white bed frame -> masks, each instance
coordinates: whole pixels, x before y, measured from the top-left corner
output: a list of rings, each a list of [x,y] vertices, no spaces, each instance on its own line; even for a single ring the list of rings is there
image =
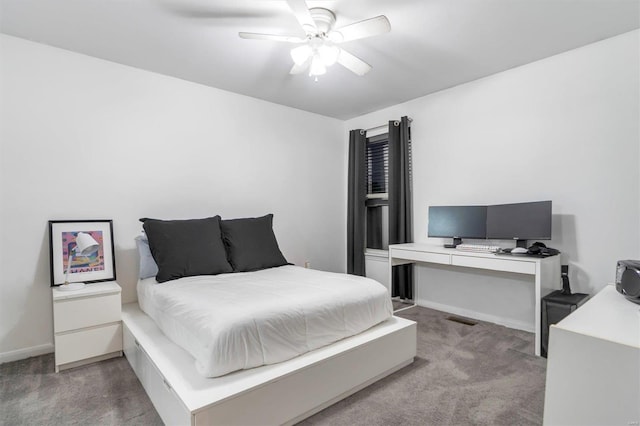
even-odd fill
[[[217,424],[236,425],[294,424],[413,362],[416,352],[416,323],[399,317],[394,317],[362,333],[281,363],[240,371],[216,378],[204,378],[197,373],[192,356],[165,337],[153,320],[141,311],[137,303],[123,305],[122,315],[123,327],[124,353],[163,421],[168,425],[189,425],[196,426]]]

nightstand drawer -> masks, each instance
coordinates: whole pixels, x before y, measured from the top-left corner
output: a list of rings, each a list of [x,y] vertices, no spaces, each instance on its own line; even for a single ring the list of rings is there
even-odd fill
[[[122,325],[119,321],[118,323],[99,327],[92,328],[85,330],[55,335],[55,359],[56,365],[60,365],[122,350]]]
[[[121,300],[119,292],[113,294],[62,300],[55,301],[53,305],[54,315],[54,332],[58,333],[71,330],[120,321],[121,315]]]

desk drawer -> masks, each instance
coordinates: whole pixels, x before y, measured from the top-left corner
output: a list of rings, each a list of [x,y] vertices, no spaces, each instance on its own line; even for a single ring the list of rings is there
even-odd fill
[[[536,270],[536,265],[532,262],[497,259],[484,257],[474,257],[455,254],[451,256],[452,260],[451,264],[455,266],[459,266],[510,272],[535,275]]]
[[[451,263],[451,255],[443,253],[437,253],[421,251],[403,250],[392,249],[392,257],[398,259],[402,259],[414,261],[450,265]]]

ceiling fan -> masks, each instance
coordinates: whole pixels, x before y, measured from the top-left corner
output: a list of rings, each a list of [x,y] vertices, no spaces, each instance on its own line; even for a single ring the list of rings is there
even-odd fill
[[[327,68],[337,62],[360,77],[370,71],[372,67],[361,59],[338,46],[340,43],[364,38],[388,32],[391,28],[388,19],[383,15],[350,24],[337,29],[333,29],[336,19],[334,12],[324,8],[308,8],[304,0],[287,0],[287,3],[305,32],[306,36],[266,34],[240,32],[239,36],[244,39],[253,39],[292,43],[300,45],[291,50],[291,56],[294,62],[289,74],[299,74],[308,69],[310,76],[315,77],[326,73]]]

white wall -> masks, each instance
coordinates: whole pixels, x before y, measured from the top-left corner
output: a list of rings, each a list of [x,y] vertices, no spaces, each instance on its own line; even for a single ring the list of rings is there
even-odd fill
[[[314,268],[336,271],[345,271],[345,190],[344,129],[341,121],[38,44],[2,35],[0,39],[0,117],[1,121],[0,140],[0,292],[0,362],[52,350],[52,317],[49,269],[48,219],[114,219],[117,274],[125,302],[134,300],[137,268],[133,238],[140,230],[139,217],[192,218],[221,214],[224,218],[275,214],[274,226],[282,251],[289,261],[302,265],[308,259]]]
[[[505,203],[553,199],[553,238],[549,245],[562,250],[562,263],[569,264],[573,291],[594,293],[613,280],[617,259],[640,259],[640,181],[638,161],[640,153],[639,106],[639,44],[640,31],[635,31],[476,81],[350,120],[346,124],[346,129],[370,128],[407,114],[414,119],[412,129],[414,156],[414,220],[416,241],[427,241],[427,218],[429,205]],[[435,301],[447,304],[460,303],[461,289],[433,289]],[[481,306],[469,299],[467,308],[494,313],[499,302],[489,300]],[[509,300],[496,310],[510,316]],[[492,286],[489,282],[479,287],[489,292]]]
[[[316,269],[345,270],[346,129],[374,127],[406,114],[413,118],[415,219],[416,241],[426,241],[428,205],[501,203],[545,199],[554,200],[554,237],[549,244],[563,251],[563,263],[570,263],[573,290],[592,293],[612,281],[616,259],[640,258],[639,93],[639,31],[624,35],[344,122],[2,35],[0,35],[0,299],[0,362],[52,350],[52,338],[47,221],[53,219],[109,218],[114,219],[118,281],[123,285],[125,302],[135,300],[136,264],[133,237],[139,231],[138,217],[187,218],[218,214],[230,218],[275,212],[275,230],[285,257],[299,265],[308,259]],[[465,308],[517,318],[512,304],[530,291],[514,277],[500,276],[498,287],[507,291],[514,281],[516,292],[504,296],[501,310],[494,300],[476,303],[483,292],[495,290],[496,280],[481,275]],[[442,304],[458,303],[462,288],[432,287],[430,297]],[[420,269],[418,277],[445,275],[449,271]],[[461,271],[456,287],[474,277]]]

